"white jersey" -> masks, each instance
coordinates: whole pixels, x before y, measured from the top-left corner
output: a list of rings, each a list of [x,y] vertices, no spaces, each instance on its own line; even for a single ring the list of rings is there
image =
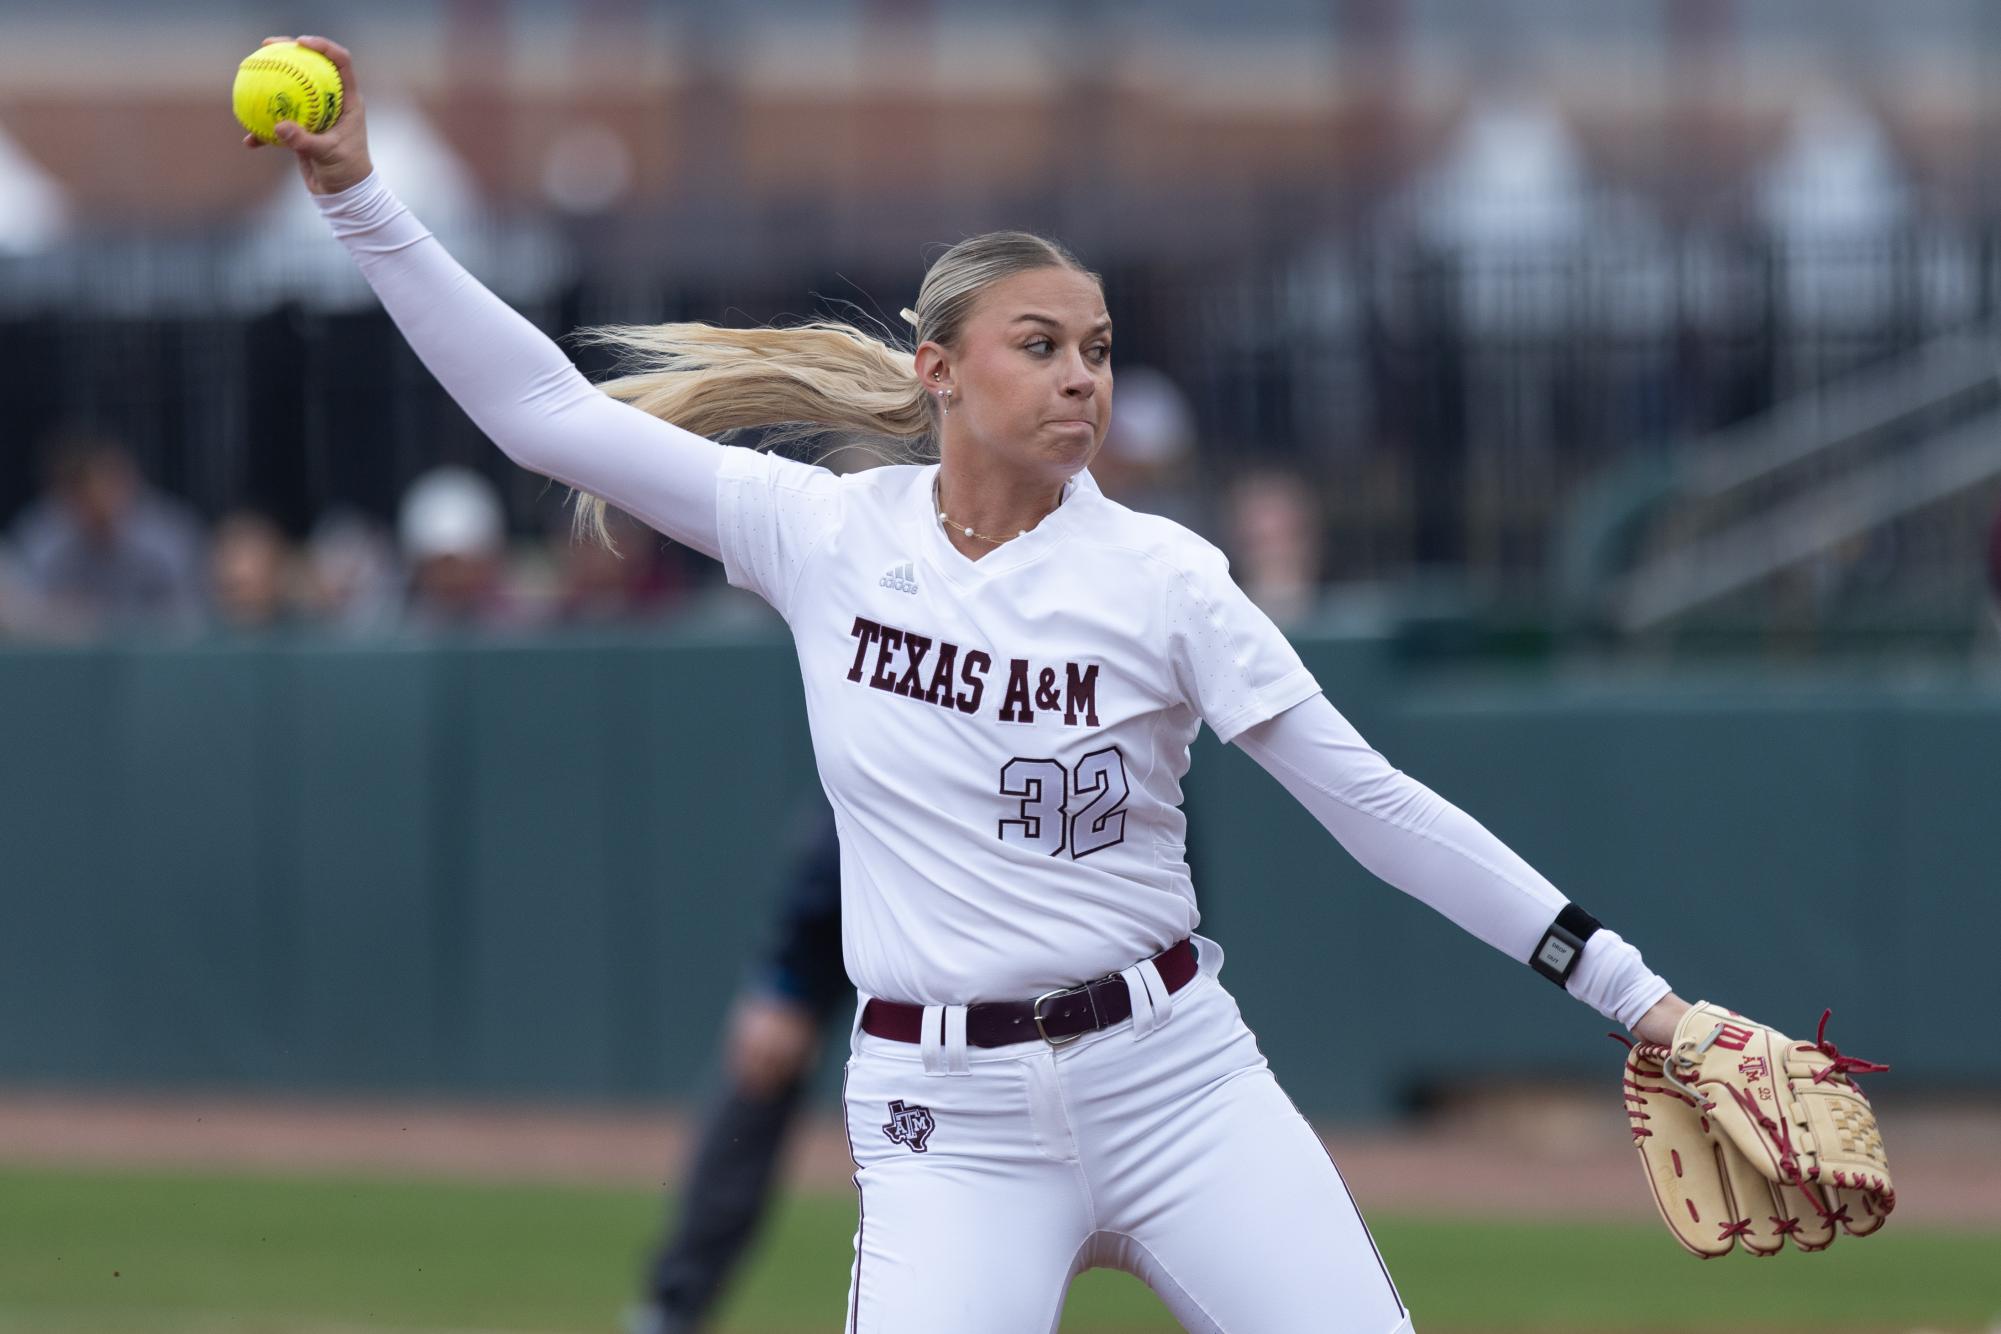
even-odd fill
[[[1200,921],[1187,864],[1180,784],[1201,722],[1226,740],[1319,692],[1295,650],[1229,578],[1222,553],[1182,526],[1109,501],[1085,473],[1068,484],[1062,503],[1034,529],[975,561],[959,553],[942,532],[931,494],[937,467],[891,466],[845,476],[741,449],[727,455],[718,480],[718,529],[729,582],[762,595],[785,617],[797,645],[815,753],[840,828],[846,968],[862,992],[901,1001],[944,1005],[1033,995],[1119,970],[1191,933]]]

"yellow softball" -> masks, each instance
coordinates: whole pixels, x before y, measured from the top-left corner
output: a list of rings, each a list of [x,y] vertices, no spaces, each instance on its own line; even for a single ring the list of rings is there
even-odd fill
[[[276,142],[273,132],[278,121],[289,120],[316,134],[330,128],[341,115],[343,89],[336,65],[323,54],[290,41],[264,46],[241,62],[233,85],[233,105],[236,118],[251,133],[267,144]]]

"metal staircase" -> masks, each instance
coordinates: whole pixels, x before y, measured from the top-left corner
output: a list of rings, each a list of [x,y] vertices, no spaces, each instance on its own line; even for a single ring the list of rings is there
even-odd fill
[[[2001,478],[2001,364],[1994,339],[1984,332],[1936,341],[1908,356],[1795,399],[1671,456],[1605,480],[1575,512],[1567,535],[1570,605],[1631,638],[1718,624],[1755,625],[1782,614],[1794,620],[1835,621],[1859,607],[1931,606],[1950,616],[1983,580],[1986,524],[1992,517],[1991,485]],[[1802,586],[1812,607],[1800,612]]]

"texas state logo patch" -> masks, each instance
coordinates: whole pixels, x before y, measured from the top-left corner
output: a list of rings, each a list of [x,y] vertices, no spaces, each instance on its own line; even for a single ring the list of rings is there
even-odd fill
[[[935,1120],[930,1110],[922,1105],[906,1105],[903,1100],[892,1100],[888,1105],[891,1120],[881,1128],[892,1142],[906,1145],[913,1153],[926,1152],[926,1142],[935,1129]]]

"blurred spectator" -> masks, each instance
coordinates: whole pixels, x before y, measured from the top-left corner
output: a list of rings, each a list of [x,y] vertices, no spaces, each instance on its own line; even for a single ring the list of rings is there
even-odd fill
[[[0,641],[12,638],[41,638],[41,613],[39,603],[29,590],[24,576],[12,554],[4,545],[0,545]]]
[[[1245,474],[1231,488],[1228,499],[1228,531],[1224,545],[1231,557],[1233,577],[1259,607],[1281,624],[1297,619],[1312,611],[1319,597],[1321,574],[1321,521],[1311,484],[1297,474],[1266,469]]]
[[[509,591],[505,581],[506,539],[505,518],[499,494],[491,482],[471,469],[445,465],[419,476],[405,493],[399,510],[398,539],[410,578],[404,625],[416,630],[516,628],[526,622],[525,605]]]
[[[228,514],[217,524],[209,547],[209,571],[215,617],[220,628],[237,633],[255,633],[285,628],[297,620],[294,559],[289,543],[274,521],[259,512],[245,510]]]
[[[567,626],[602,626],[658,617],[684,594],[684,563],[668,559],[660,535],[615,509],[606,509],[605,520],[617,549],[613,552],[591,538],[572,535],[571,511],[566,505],[551,515],[547,552],[556,576],[553,612],[555,620]]]
[[[341,633],[367,635],[393,632],[401,618],[401,590],[394,545],[378,524],[353,511],[338,511],[323,517],[314,527],[306,543],[302,598],[305,610],[320,627]]]
[[[47,493],[31,505],[15,526],[15,542],[23,581],[58,633],[96,633],[135,630],[192,631],[200,626],[203,612],[201,534],[194,517],[174,501],[147,487],[131,454],[118,442],[95,435],[60,437],[48,454]]]
[[[1139,366],[1117,370],[1112,415],[1101,450],[1093,460],[1089,471],[1106,496],[1131,509],[1166,517],[1203,533],[1209,516],[1203,513],[1190,476],[1195,444],[1194,416],[1184,394],[1166,375],[1149,367]]]

